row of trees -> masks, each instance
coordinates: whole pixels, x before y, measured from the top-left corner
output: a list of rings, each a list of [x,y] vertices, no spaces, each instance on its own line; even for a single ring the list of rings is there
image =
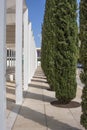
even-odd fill
[[[52,90],[55,90],[56,94],[56,98],[57,98],[59,102],[65,104],[71,101],[76,95],[76,90],[77,86],[76,79],[76,70],[78,55],[78,31],[76,19],[77,19],[77,12],[76,14],[77,8],[77,1],[75,0],[46,0],[45,12],[43,25],[42,28],[42,37],[41,64],[46,76]],[[80,5],[80,38],[81,42],[80,55],[80,59],[83,65],[83,71],[81,74],[81,78],[83,82],[85,85],[83,90],[82,99],[82,112],[83,112],[81,116],[81,123],[87,130],[87,1],[85,0],[81,0]]]

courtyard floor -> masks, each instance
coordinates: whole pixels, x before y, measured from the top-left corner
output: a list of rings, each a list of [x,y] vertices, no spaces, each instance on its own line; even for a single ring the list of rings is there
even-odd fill
[[[32,79],[31,83],[29,85],[28,91],[24,92],[23,94],[24,98],[23,103],[21,106],[15,104],[15,84],[13,83],[7,82],[7,112],[6,110],[7,118],[7,130],[84,130],[84,129],[80,124],[81,106],[81,101],[82,87],[78,77],[79,72],[78,70],[77,75],[78,85],[76,98],[68,105],[66,106],[62,105],[54,106],[49,102],[51,102],[58,99],[55,98],[55,93],[56,92],[47,90],[49,88],[49,84],[48,84],[45,76],[41,68],[42,67],[38,67],[33,78]]]

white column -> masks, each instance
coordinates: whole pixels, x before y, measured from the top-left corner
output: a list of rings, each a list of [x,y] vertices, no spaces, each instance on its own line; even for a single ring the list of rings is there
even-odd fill
[[[6,130],[6,0],[0,0],[0,130]]]
[[[32,43],[33,41],[32,48],[32,55],[33,53],[32,58],[32,77],[34,74],[34,34],[33,37],[33,39]]]
[[[31,34],[30,47],[30,80],[32,78],[31,73],[31,69],[32,65],[31,60],[31,53],[32,45],[31,47],[32,41],[32,28],[31,30]]]
[[[28,60],[28,82],[29,84],[31,80],[30,69],[31,69],[30,66],[30,54],[31,46],[30,48],[31,42],[31,23],[29,23],[28,28],[29,31],[27,32],[29,33],[28,36],[28,50],[29,48],[28,53],[29,51],[28,57],[29,55]]]
[[[16,82],[16,104],[22,104],[23,97],[22,90],[22,20],[23,16],[22,18],[23,12],[23,0],[16,0],[16,66],[15,70],[16,70],[15,74]]]
[[[28,63],[28,53],[29,55],[28,48],[28,9],[27,9],[24,14],[24,90],[27,90],[28,88],[28,66],[29,68]]]
[[[36,61],[35,66],[37,70],[37,54],[36,45],[35,47],[35,51]]]
[[[31,42],[30,49],[31,47],[30,52],[30,56],[31,54],[30,60],[31,72],[30,71],[31,77],[32,79],[32,54],[33,56],[32,51],[32,46],[33,42],[32,37],[33,39],[32,35],[33,37],[33,33],[31,29]]]

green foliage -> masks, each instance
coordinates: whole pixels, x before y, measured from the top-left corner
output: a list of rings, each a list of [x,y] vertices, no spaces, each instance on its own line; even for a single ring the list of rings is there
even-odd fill
[[[81,0],[80,5],[80,35],[81,43],[80,54],[80,58],[83,65],[83,71],[80,76],[82,81],[84,84],[84,86],[82,96],[82,104],[81,102],[82,106],[82,112],[81,119],[81,123],[87,130],[87,1],[85,0]]]
[[[45,13],[43,26],[42,31],[42,60],[42,67],[47,77],[48,81],[52,87],[56,92],[56,96],[60,102],[61,103],[65,103],[69,102],[75,97],[76,93],[76,88],[77,84],[76,83],[76,69],[78,49],[77,27],[76,16],[77,18],[76,11],[77,7],[76,2],[76,0],[71,1],[69,0],[51,0],[53,1],[47,0],[46,3]]]
[[[55,48],[55,80],[55,84],[56,96],[60,102],[61,103],[67,103],[71,101],[76,95],[76,85],[77,87],[76,78],[76,68],[77,58],[78,46],[77,31],[76,14],[77,5],[76,7],[76,1],[62,0],[64,1],[56,1],[57,8],[56,18],[56,26],[57,24],[56,32],[56,36],[55,43],[56,41]]]
[[[54,0],[51,1],[49,0],[46,1],[45,13],[44,17],[44,21],[42,29],[42,48],[41,59],[42,67],[47,77],[47,79],[49,83],[52,90],[54,89],[53,85],[54,77],[54,58],[53,60],[54,56],[54,48],[53,50],[54,44],[54,34],[55,36],[54,31],[54,26],[55,28],[54,23],[55,25],[54,18],[54,14],[55,14],[54,10],[55,12],[54,7],[55,5]]]

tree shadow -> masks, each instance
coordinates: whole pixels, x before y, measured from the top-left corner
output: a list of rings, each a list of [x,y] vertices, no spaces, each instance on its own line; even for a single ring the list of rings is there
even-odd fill
[[[45,107],[43,104],[44,109],[42,113],[38,111],[40,110],[39,109],[40,103],[39,106],[35,102],[35,105],[34,102],[33,102],[34,106],[32,107],[32,104],[29,105],[29,102],[28,104],[29,106],[23,106],[23,103],[22,106],[16,105],[15,103],[15,107],[18,108],[20,107],[19,113],[17,113],[15,109],[11,109],[10,107],[7,107],[7,109],[12,111],[13,112],[18,114],[19,115],[20,115],[25,118],[31,120],[29,121],[33,121],[35,124],[35,122],[43,126],[45,126],[49,128],[47,129],[54,130],[81,130],[81,129],[74,127],[69,124],[68,125],[68,120],[67,123],[65,123],[59,120],[55,119],[55,117],[50,115],[47,115],[45,108]],[[47,102],[49,102],[55,99],[45,95],[43,97],[43,95],[30,92],[25,92],[23,93],[26,101],[26,98],[39,100]],[[36,88],[34,87],[41,89],[43,89],[46,88],[44,89],[48,88],[43,86],[41,85],[42,86],[39,85],[30,84],[30,86]],[[15,102],[15,100],[7,98],[7,101],[10,101],[10,103]],[[36,107],[34,107],[36,105],[38,106],[36,110]],[[30,107],[31,107],[33,108],[31,109]]]
[[[47,115],[37,111],[25,106],[21,106],[23,107],[20,106],[21,107],[19,113],[17,113],[27,119],[34,121],[35,124],[35,122],[43,126],[47,127],[52,130],[81,130],[81,129],[73,127],[74,126],[70,126],[70,124],[65,123],[55,119],[54,117]],[[13,109],[13,112],[16,113],[15,109]],[[16,105],[16,107],[19,107],[19,106],[20,105]]]
[[[51,88],[47,88],[47,91],[55,91]]]
[[[80,103],[76,101],[71,101],[70,103],[66,104],[60,104],[60,101],[59,103],[57,99],[56,101],[51,102],[51,106],[52,105],[56,107],[67,108],[76,108],[81,106],[81,103]]]

